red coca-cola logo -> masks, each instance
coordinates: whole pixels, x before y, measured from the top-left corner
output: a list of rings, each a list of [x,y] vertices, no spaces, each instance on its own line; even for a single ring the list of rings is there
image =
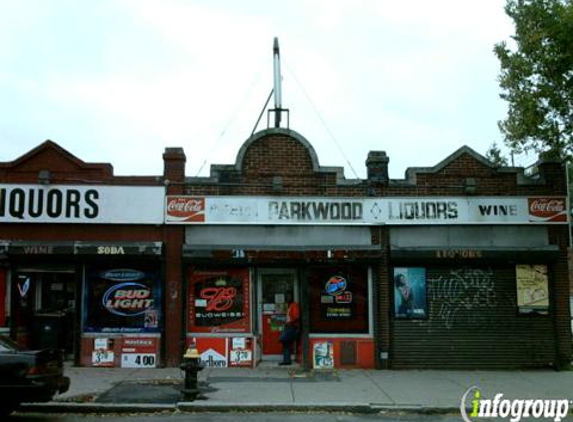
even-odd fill
[[[558,222],[567,222],[567,210],[565,198],[540,197],[542,198],[528,198],[530,220],[535,221]]]
[[[199,197],[167,197],[166,213],[170,221],[181,222],[205,222],[205,198]]]

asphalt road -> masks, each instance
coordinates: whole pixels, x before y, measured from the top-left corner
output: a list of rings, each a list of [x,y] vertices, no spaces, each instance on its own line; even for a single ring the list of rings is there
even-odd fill
[[[392,414],[347,414],[325,413],[168,413],[160,414],[96,415],[48,414],[21,413],[12,416],[5,422],[123,422],[127,421],[148,422],[297,422],[301,421],[308,422],[373,422],[377,421],[392,422],[459,422],[463,419],[458,415],[420,415],[406,414],[402,415]],[[573,415],[570,415],[562,421],[573,422]],[[481,421],[485,422],[504,420],[489,418]]]

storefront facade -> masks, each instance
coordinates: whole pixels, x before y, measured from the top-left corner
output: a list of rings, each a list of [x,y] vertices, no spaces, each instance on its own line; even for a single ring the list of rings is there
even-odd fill
[[[154,178],[122,178],[113,176],[111,165],[85,163],[54,143],[49,140],[13,162],[0,164],[0,229],[2,240],[2,269],[0,273],[1,330],[25,346],[33,348],[56,347],[64,350],[69,359],[86,366],[158,366],[161,362],[161,335],[163,324],[163,260],[162,203],[166,189]],[[144,359],[146,364],[136,365]]]
[[[284,129],[271,129],[254,134],[241,148],[234,165],[213,165],[209,178],[187,178],[179,195],[167,195],[165,225],[184,227],[183,263],[186,295],[186,344],[195,343],[208,366],[250,366],[278,360],[280,352],[278,338],[285,316],[285,292],[292,291],[301,304],[303,326],[296,357],[306,368],[480,368],[561,366],[571,357],[567,274],[568,220],[564,168],[559,162],[540,163],[535,177],[526,177],[522,169],[498,168],[465,146],[432,168],[408,168],[405,180],[388,180],[386,153],[371,151],[367,160],[368,179],[346,180],[340,168],[321,167],[312,146],[296,132]]]
[[[88,366],[149,367],[178,365],[187,346],[195,344],[205,365],[216,367],[250,367],[277,362],[281,354],[279,338],[285,319],[288,292],[300,303],[302,327],[294,358],[305,368],[491,368],[563,366],[572,360],[567,259],[569,242],[565,171],[561,162],[539,162],[535,175],[526,176],[521,168],[497,168],[470,148],[464,146],[433,167],[409,168],[404,179],[394,180],[388,178],[388,157],[381,151],[369,152],[366,179],[345,179],[342,168],[320,166],[315,151],[307,140],[292,130],[277,128],[254,133],[242,146],[233,165],[213,165],[209,177],[185,177],[185,154],[181,148],[167,148],[163,155],[164,171],[162,176],[115,177],[109,164],[86,164],[50,141],[12,162],[0,165],[0,330],[32,347],[62,347],[78,364]]]

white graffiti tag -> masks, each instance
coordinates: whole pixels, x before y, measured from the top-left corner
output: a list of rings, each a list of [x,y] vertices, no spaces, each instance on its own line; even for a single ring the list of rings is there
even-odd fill
[[[433,304],[431,319],[441,320],[447,329],[453,328],[457,316],[461,312],[468,318],[479,317],[479,312],[474,311],[496,307],[496,292],[494,287],[493,272],[490,270],[463,268],[450,271],[449,275],[437,277],[439,278],[429,279],[431,300]]]

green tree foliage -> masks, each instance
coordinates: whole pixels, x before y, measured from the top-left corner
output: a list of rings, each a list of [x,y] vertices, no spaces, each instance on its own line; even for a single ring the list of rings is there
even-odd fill
[[[511,47],[506,42],[496,43],[494,51],[502,66],[499,81],[502,91],[501,98],[508,101],[509,108],[507,118],[499,123],[500,129],[504,135],[507,146],[517,153],[530,150],[544,153],[555,158],[567,159],[573,154],[573,0],[508,0],[505,8],[506,12],[514,21],[515,33]]]
[[[495,141],[489,148],[486,153],[485,157],[497,167],[502,167],[508,165],[508,161],[506,157],[502,155],[502,152]]]

